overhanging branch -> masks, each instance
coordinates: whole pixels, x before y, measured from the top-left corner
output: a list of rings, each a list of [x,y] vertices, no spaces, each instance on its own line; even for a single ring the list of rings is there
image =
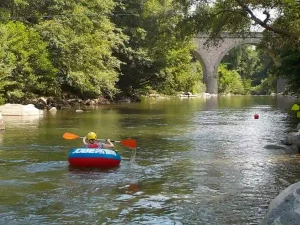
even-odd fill
[[[259,19],[259,18],[255,16],[253,12],[247,5],[242,2],[242,0],[235,0],[240,7],[241,7],[243,11],[247,12],[250,16],[251,19],[257,24],[265,28],[265,29],[281,35],[290,37],[293,36],[290,32],[287,31],[274,26],[267,23],[270,19],[270,15],[269,12],[265,11],[263,13],[267,16],[265,20],[263,21]]]

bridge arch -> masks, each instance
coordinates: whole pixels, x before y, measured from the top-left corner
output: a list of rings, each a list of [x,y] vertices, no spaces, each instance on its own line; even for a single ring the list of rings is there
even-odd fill
[[[210,37],[207,35],[199,34],[195,37],[194,41],[196,45],[195,56],[200,62],[202,66],[203,72],[203,81],[206,85],[206,92],[212,94],[218,94],[218,77],[217,75],[218,67],[222,60],[225,55],[232,49],[238,46],[245,44],[249,44],[258,45],[261,41],[263,36],[262,33],[254,32],[249,34],[245,37],[241,37],[230,35],[227,33],[222,33],[221,38],[223,39],[215,46],[211,46],[209,47],[205,44]],[[281,84],[284,83],[281,78]],[[277,86],[277,93],[278,91],[278,84]]]

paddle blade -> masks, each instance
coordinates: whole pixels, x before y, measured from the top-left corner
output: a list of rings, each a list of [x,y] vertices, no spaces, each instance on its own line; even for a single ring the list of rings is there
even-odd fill
[[[75,135],[77,134],[68,133],[64,133],[63,136],[64,139],[71,140],[79,138],[81,136]]]
[[[125,146],[132,148],[136,148],[136,141],[132,139],[124,139],[126,140],[122,140],[120,143]]]

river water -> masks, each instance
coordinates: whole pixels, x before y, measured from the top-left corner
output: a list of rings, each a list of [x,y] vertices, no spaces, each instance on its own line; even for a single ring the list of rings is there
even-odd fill
[[[287,133],[294,130],[299,122],[294,113],[290,109],[295,100],[282,97],[258,96],[236,96],[234,97],[215,97],[208,99],[197,98],[193,99],[153,99],[131,104],[114,104],[92,108],[84,108],[84,113],[75,113],[75,108],[58,111],[56,115],[46,114],[42,117],[5,117],[6,130],[0,132],[0,225],[77,224],[203,224],[229,225],[236,224],[257,224],[266,214],[269,202],[286,187],[300,179],[300,154],[279,143]],[[123,158],[120,167],[108,170],[92,169],[78,169],[69,167],[67,159],[69,149],[83,145],[80,139],[69,141],[62,138],[63,133],[70,132],[83,136],[90,131],[96,131],[99,138],[118,140],[132,138],[136,140],[138,145],[136,157],[132,157],[132,150],[116,144],[116,148]],[[259,119],[254,119],[255,113],[259,114]]]

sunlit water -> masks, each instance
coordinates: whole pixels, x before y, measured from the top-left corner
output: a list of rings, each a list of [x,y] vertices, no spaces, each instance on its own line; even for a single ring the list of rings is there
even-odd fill
[[[294,100],[281,97],[245,97],[237,96],[206,99],[180,99],[162,100],[154,99],[132,104],[120,104],[84,109],[85,113],[75,113],[75,109],[58,111],[56,115],[47,114],[43,117],[5,117],[6,130],[0,133],[0,225],[77,224],[225,224],[257,224],[265,215],[269,202],[282,190],[300,178],[299,154],[280,144],[280,140],[284,138],[287,133],[295,128],[298,122],[295,112],[289,111]],[[109,138],[113,140],[121,140],[129,137],[137,140],[138,147],[135,162],[131,161],[131,150],[123,146],[115,145],[122,157],[121,167],[109,170],[70,168],[67,161],[68,151],[73,147],[82,146],[81,139],[69,141],[62,139],[63,132],[70,132],[83,136],[90,131],[97,132],[99,138]],[[254,120],[254,113],[259,114],[259,119]]]

